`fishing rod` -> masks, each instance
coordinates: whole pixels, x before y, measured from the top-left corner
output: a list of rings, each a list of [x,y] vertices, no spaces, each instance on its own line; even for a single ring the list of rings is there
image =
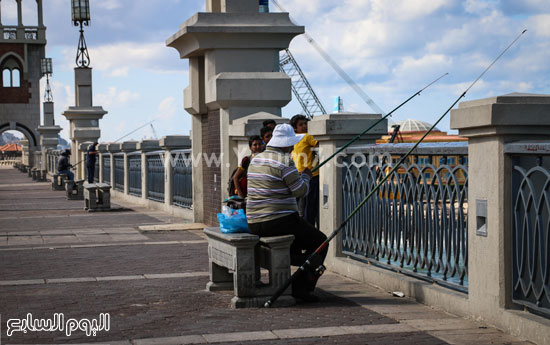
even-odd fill
[[[476,79],[472,83],[452,104],[439,118],[432,126],[413,146],[405,155],[401,157],[397,163],[392,168],[384,177],[367,195],[361,202],[348,216],[340,226],[332,232],[330,236],[315,250],[299,268],[275,293],[264,305],[264,307],[269,308],[278,298],[292,283],[296,278],[297,275],[305,271],[311,264],[312,259],[323,251],[327,247],[329,242],[344,228],[351,219],[367,201],[371,198],[410,155],[436,126],[467,93],[481,78],[500,58],[503,54],[511,48],[515,43],[528,29],[525,29],[517,36],[515,40],[511,42]]]
[[[381,122],[392,115],[396,111],[415,97],[421,94],[425,90],[432,85],[450,73],[445,73],[415,93],[387,114],[381,118],[372,125],[359,134],[353,138],[347,143],[313,169],[312,168],[312,173],[319,169],[330,160],[348,147],[356,141],[363,135],[375,127]]]
[[[379,113],[385,116],[386,114],[374,101],[371,97],[369,97],[353,79],[335,62],[307,32],[304,32],[304,36],[308,42],[312,45],[323,58],[352,88],[376,113]],[[282,12],[288,12],[279,4],[277,0],[271,0]],[[295,22],[293,18],[289,15],[291,21]]]
[[[155,121],[157,120],[155,119],[154,119],[150,121],[141,126],[125,135],[122,137],[113,142],[114,143],[116,143],[126,137],[132,134],[142,128],[150,124]]]

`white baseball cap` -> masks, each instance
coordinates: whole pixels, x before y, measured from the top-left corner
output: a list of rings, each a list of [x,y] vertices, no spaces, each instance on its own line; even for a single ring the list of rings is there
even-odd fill
[[[289,147],[293,146],[302,140],[305,134],[296,134],[292,126],[288,124],[280,124],[275,127],[273,132],[272,137],[267,145],[268,146],[281,148],[284,147]]]

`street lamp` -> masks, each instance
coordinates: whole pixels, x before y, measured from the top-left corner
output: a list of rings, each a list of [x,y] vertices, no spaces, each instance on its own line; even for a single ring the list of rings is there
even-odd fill
[[[72,20],[75,26],[80,26],[80,35],[76,59],[76,64],[80,67],[87,68],[90,63],[90,59],[87,48],[84,36],[83,25],[89,26],[90,16],[89,0],[72,0]]]
[[[46,85],[44,97],[44,101],[47,102],[53,102],[53,96],[49,80],[50,75],[54,74],[53,73],[52,60],[51,58],[42,58],[41,61],[41,70],[42,76],[46,76]]]

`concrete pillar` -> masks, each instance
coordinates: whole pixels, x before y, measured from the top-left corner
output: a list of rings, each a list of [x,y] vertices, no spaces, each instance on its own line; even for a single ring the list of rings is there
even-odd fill
[[[147,163],[146,154],[149,152],[157,151],[161,149],[158,140],[143,140],[138,143],[136,149],[141,152],[142,162],[141,164],[142,174],[142,196],[141,196],[143,200],[147,200],[147,172],[148,174],[147,167]]]
[[[19,27],[23,26],[22,17],[22,8],[21,1],[23,0],[16,0],[17,4],[17,11],[18,25]]]
[[[104,182],[103,171],[103,158],[104,156],[107,152],[107,144],[105,143],[100,143],[97,147],[97,148],[99,155],[98,160],[99,158],[99,177],[98,181],[102,183]]]
[[[62,114],[70,123],[70,132],[71,146],[73,153],[72,164],[76,163],[75,158],[81,156],[80,151],[80,144],[84,142],[98,142],[100,135],[99,121],[107,112],[100,106],[93,106],[92,103],[93,96],[92,91],[92,69],[79,67],[74,69],[75,73],[75,106],[68,107]],[[76,178],[83,178],[84,174],[84,169],[77,169]]]
[[[107,145],[107,149],[111,155],[110,156],[110,168],[111,166],[110,173],[110,179],[112,188],[114,189],[115,183],[115,162],[114,155],[117,153],[121,152],[121,144],[119,143],[111,143]]]
[[[489,320],[493,324],[515,334],[529,335],[531,341],[543,343],[544,335],[549,342],[547,328],[532,320],[538,318],[531,314],[524,320],[519,320],[516,315],[506,309],[515,308],[512,302],[512,185],[511,181],[512,169],[511,157],[504,152],[504,144],[516,141],[550,139],[550,95],[533,95],[516,93],[507,95],[459,103],[459,108],[451,111],[451,128],[458,129],[460,135],[468,138],[468,273],[469,303],[473,317]],[[480,219],[484,220],[481,225]]]
[[[46,169],[47,159],[46,155],[48,150],[56,150],[59,141],[58,136],[59,132],[63,129],[59,126],[56,126],[54,122],[54,102],[44,102],[43,105],[44,120],[43,125],[38,127],[37,131],[40,135],[40,142],[42,157],[42,163],[40,169]]]
[[[191,141],[189,136],[182,136],[166,136],[161,138],[159,142],[160,148],[165,150],[164,164],[165,170],[165,204],[169,206],[173,204],[173,174],[175,161],[172,156],[172,152],[176,150],[187,149],[191,148]]]
[[[129,193],[129,170],[128,157],[128,153],[134,152],[137,150],[137,146],[138,142],[136,141],[126,141],[128,142],[123,142],[121,145],[121,150],[124,154],[124,194],[128,195]]]
[[[80,162],[78,167],[82,173],[82,177],[80,178],[87,180],[88,175],[86,161],[87,155],[87,151],[89,147],[94,142],[83,142],[79,144],[79,152],[80,156],[78,157],[78,161]]]
[[[38,27],[42,27],[44,26],[43,21],[43,7],[42,0],[36,0],[37,4],[37,9],[38,23]]]
[[[1,10],[1,0],[0,1],[0,28],[2,25],[2,23],[1,18],[2,16],[1,13],[2,15]],[[3,32],[4,31],[0,32],[2,35],[3,38]]]
[[[359,133],[372,125],[381,118],[380,114],[332,114],[314,117],[308,124],[308,133],[314,136],[319,142],[319,158],[320,162],[326,159]],[[319,179],[319,187],[320,213],[319,218],[320,228],[328,237],[342,222],[341,210],[342,200],[342,169],[337,157],[342,157],[346,154],[343,152],[320,168]],[[354,145],[374,144],[376,140],[387,134],[387,120],[384,120],[354,143]],[[341,235],[331,242],[326,262],[330,265],[332,259],[341,255]]]
[[[304,28],[293,24],[286,13],[259,13],[259,3],[255,0],[208,0],[205,5],[208,11],[221,13],[198,13],[182,25],[182,29],[167,40],[167,45],[178,50],[180,57],[190,59],[190,83],[184,94],[185,109],[194,116],[192,136],[194,158],[203,154],[203,161],[200,169],[193,168],[193,176],[202,176],[202,184],[194,192],[194,210],[196,219],[211,224],[216,223],[216,214],[221,207],[221,200],[227,196],[225,185],[231,172],[230,167],[237,164],[237,155],[233,152],[228,130],[234,120],[254,113],[263,112],[280,115],[280,108],[291,100],[291,80],[286,74],[279,72],[278,62],[279,51],[288,47],[293,37],[304,32]],[[209,165],[204,159],[204,155],[212,159]],[[203,174],[197,175],[201,169]]]
[[[30,165],[32,162],[32,160],[29,155],[30,152],[29,147],[29,140],[25,139],[19,141],[22,149],[22,164],[26,165]]]

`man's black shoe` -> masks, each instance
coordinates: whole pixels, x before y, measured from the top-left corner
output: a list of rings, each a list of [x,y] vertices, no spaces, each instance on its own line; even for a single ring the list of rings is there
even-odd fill
[[[292,296],[306,303],[312,303],[320,301],[318,300],[320,299],[316,296],[308,292],[302,292],[298,293],[293,293]]]

